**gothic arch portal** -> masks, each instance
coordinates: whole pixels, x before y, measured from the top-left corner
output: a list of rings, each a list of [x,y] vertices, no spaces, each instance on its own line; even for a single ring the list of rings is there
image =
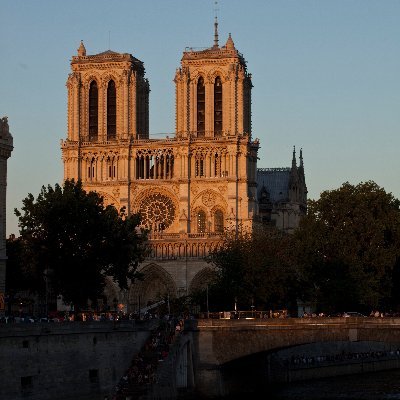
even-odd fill
[[[173,279],[170,274],[157,264],[151,263],[143,268],[140,272],[143,276],[143,280],[138,280],[130,287],[129,296],[129,311],[131,312],[139,309],[139,303],[141,308],[145,307],[149,302],[152,303],[162,300],[168,295],[171,297],[176,297],[177,290]]]
[[[197,273],[194,277],[190,283],[189,288],[189,294],[204,290],[206,288],[207,284],[209,284],[214,280],[216,275],[215,271],[211,268],[210,267],[206,267]]]

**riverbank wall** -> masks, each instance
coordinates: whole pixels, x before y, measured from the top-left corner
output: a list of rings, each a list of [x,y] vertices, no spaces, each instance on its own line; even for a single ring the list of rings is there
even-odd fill
[[[103,400],[105,395],[111,393],[131,361],[134,355],[140,351],[156,321],[109,321],[105,322],[87,322],[22,324],[0,324],[0,399],[27,400],[57,400],[86,398]]]

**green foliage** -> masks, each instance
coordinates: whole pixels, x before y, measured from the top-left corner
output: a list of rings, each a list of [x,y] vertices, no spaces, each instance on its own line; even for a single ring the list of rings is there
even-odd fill
[[[12,296],[19,292],[24,291],[29,291],[31,287],[32,283],[31,279],[27,273],[23,259],[24,249],[22,238],[9,238],[6,242],[6,248],[8,260],[7,259],[6,278],[6,283],[7,295]]]
[[[58,185],[43,187],[37,199],[30,194],[23,201],[22,212],[14,210],[18,217],[21,236],[24,246],[23,254],[26,274],[30,277],[33,289],[43,293],[46,275],[55,293],[61,293],[66,301],[82,307],[86,306],[88,298],[94,301],[102,295],[106,277],[110,276],[123,288],[127,288],[128,280],[134,280],[137,276],[136,270],[146,251],[146,234],[137,234],[137,228],[140,221],[137,215],[127,216],[122,209],[120,213],[112,206],[104,207],[102,197],[94,192],[85,193],[80,182],[66,181],[63,186]]]
[[[227,233],[221,248],[213,252],[210,257],[210,261],[216,266],[216,282],[210,286],[209,294],[211,310],[216,306],[220,309],[232,309],[236,298],[238,307],[242,309],[250,309],[252,303],[258,309],[280,308],[285,307],[295,299],[296,279],[292,247],[292,237],[274,228],[268,227],[260,227],[251,233],[240,233],[237,238],[233,233]]]
[[[375,183],[370,181],[354,186],[346,182],[339,189],[323,192],[319,200],[309,201],[307,216],[301,221],[300,226],[295,235],[298,261],[302,275],[303,297],[317,303],[322,309],[341,310],[352,307],[367,309],[388,303],[393,282],[393,269],[399,256],[400,222],[399,201]]]

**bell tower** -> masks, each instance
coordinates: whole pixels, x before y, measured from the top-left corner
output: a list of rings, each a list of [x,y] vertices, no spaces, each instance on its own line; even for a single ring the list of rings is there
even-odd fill
[[[142,62],[131,55],[126,53],[118,53],[110,50],[94,55],[87,55],[83,42],[81,42],[77,55],[72,57],[71,66],[72,71],[69,76],[66,85],[68,89],[68,139],[72,141],[87,142],[98,142],[115,141],[131,138],[148,138],[149,131],[148,108],[149,86],[148,81],[144,77],[145,70]]]
[[[224,46],[219,47],[218,40],[218,24],[215,20],[214,45],[210,48],[203,50],[188,48],[184,51],[180,67],[176,72],[174,81],[176,85],[176,137],[183,138],[190,136],[199,138],[204,137],[209,138],[229,136],[251,136],[251,91],[252,87],[251,76],[247,71],[246,62],[242,54],[236,49],[230,33]]]
[[[101,194],[107,204],[112,204],[118,209],[125,207],[130,212],[130,194],[131,178],[134,174],[132,162],[132,146],[135,141],[149,139],[149,82],[144,76],[145,70],[142,62],[128,53],[118,53],[110,50],[94,55],[88,55],[82,41],[71,61],[71,71],[66,84],[68,91],[68,124],[67,139],[61,142],[64,166],[64,179],[71,179],[83,181],[85,190],[94,190]]]

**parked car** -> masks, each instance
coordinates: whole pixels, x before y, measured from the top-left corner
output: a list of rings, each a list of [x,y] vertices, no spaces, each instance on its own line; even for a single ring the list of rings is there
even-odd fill
[[[343,317],[367,317],[361,313],[357,312],[344,312],[343,315]]]

